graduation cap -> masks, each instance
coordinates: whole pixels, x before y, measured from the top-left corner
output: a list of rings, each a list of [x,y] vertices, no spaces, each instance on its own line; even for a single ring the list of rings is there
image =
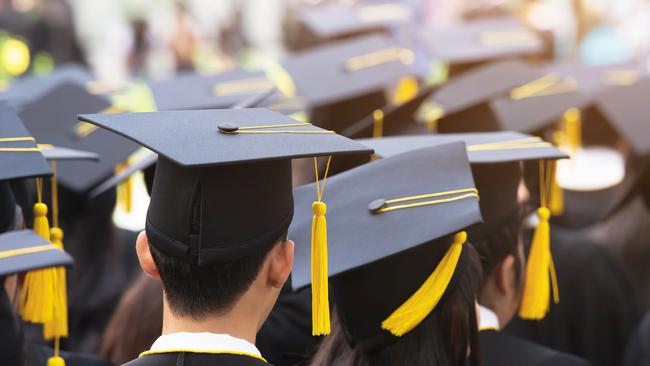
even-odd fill
[[[134,174],[139,171],[145,172],[145,182],[147,190],[150,194],[153,183],[153,173],[155,170],[155,164],[158,158],[157,154],[147,151],[144,156],[133,162],[131,160],[127,167],[117,172],[112,176],[104,181],[89,192],[88,196],[92,199],[97,197],[109,190],[128,180]],[[276,89],[272,89],[256,94],[252,95],[243,100],[237,102],[232,108],[252,108],[265,103],[268,99],[273,97],[276,93]]]
[[[129,138],[159,154],[146,223],[146,231],[151,245],[168,255],[196,263],[200,265],[233,261],[261,250],[278,240],[288,228],[293,216],[291,158],[313,157],[317,169],[317,156],[329,156],[328,165],[332,156],[347,154],[368,154],[372,151],[358,143],[307,123],[303,123],[266,109],[250,109],[178,111],[139,113],[80,115],[79,119],[92,123]],[[323,223],[326,208],[319,195],[314,194],[312,198],[317,198],[313,214]],[[324,225],[319,225],[315,237],[323,251],[321,260],[326,260],[326,236],[323,237]],[[326,300],[318,310],[329,312]],[[316,272],[327,269],[320,267]],[[327,287],[326,281],[321,286]]]
[[[329,250],[329,274],[339,317],[351,344],[368,350],[386,345],[416,327],[432,312],[456,271],[456,266],[462,251],[463,234],[452,235],[481,221],[477,193],[474,186],[464,144],[457,142],[414,151],[370,163],[334,176],[328,179],[324,196],[328,199]],[[309,242],[311,223],[307,218],[309,203],[319,184],[311,184],[294,189],[296,218],[290,229],[290,237],[298,243]],[[298,244],[296,248],[292,282],[295,290],[314,282],[310,275],[310,261],[315,248]],[[313,291],[311,296],[324,296]],[[430,291],[436,286],[440,291]]]
[[[448,27],[431,27],[420,30],[416,37],[433,59],[444,61],[453,66],[465,69],[483,62],[516,58],[544,54],[546,47],[542,37],[513,17],[492,17],[468,21]]]
[[[16,206],[16,200],[8,182],[17,179],[51,176],[52,172],[40,149],[37,145],[34,137],[30,135],[25,127],[17,116],[13,107],[4,102],[0,102],[0,197],[0,231],[6,230],[12,226],[15,220]]]
[[[304,97],[310,109],[311,119],[320,126],[337,131],[351,123],[368,115],[375,109],[382,107],[386,102],[385,94],[387,89],[394,87],[401,78],[412,75],[413,71],[410,66],[416,57],[413,51],[397,43],[388,37],[374,35],[358,38],[312,49],[294,54],[283,61],[282,66],[291,78],[296,95]]]
[[[50,144],[60,148],[66,148],[84,151],[99,155],[99,160],[94,162],[82,161],[61,161],[58,165],[58,180],[63,187],[79,195],[83,196],[92,188],[108,177],[112,175],[117,165],[125,161],[129,155],[136,151],[138,146],[128,140],[88,124],[79,122],[76,117],[77,112],[95,113],[102,111],[112,111],[111,104],[103,97],[89,94],[82,86],[74,83],[62,83],[54,88],[40,99],[19,108],[19,116],[39,143]]]
[[[509,60],[505,61],[499,61],[480,66],[450,80],[439,88],[428,101],[428,108],[438,119],[437,127],[440,132],[462,132],[494,130],[499,129],[494,115],[490,107],[490,101],[504,95],[509,95],[512,89],[537,79],[542,75],[541,71],[528,63],[520,60]]]
[[[2,202],[1,213],[4,218],[11,216],[14,222],[16,213],[15,203],[7,186],[4,181],[10,179],[36,177],[37,195],[38,199],[34,207],[34,232],[42,237],[48,246],[47,251],[52,247],[62,249],[61,241],[62,237],[56,229],[52,228],[52,242],[50,243],[51,229],[47,218],[48,208],[42,201],[43,176],[48,176],[52,174],[45,158],[41,153],[42,148],[36,145],[34,137],[30,136],[10,105],[3,103],[0,106],[0,134],[1,154],[7,154],[1,160],[0,180],[4,183],[0,187],[3,196],[8,198],[6,202]],[[24,320],[43,324],[43,334],[46,340],[67,336],[67,302],[65,272],[64,267],[41,269],[40,265],[50,258],[48,254],[31,254],[34,250],[39,251],[44,249],[29,249],[23,253],[17,248],[13,248],[18,252],[7,252],[7,263],[12,266],[19,266],[23,256],[17,263],[13,256],[30,254],[29,258],[33,258],[36,270],[29,272],[25,277],[20,309]],[[20,162],[24,166],[16,166],[16,162]],[[32,261],[25,264],[31,265]]]
[[[21,230],[0,233],[0,276],[4,276],[32,271],[49,267],[70,266],[74,263],[71,256],[63,250],[53,245],[31,230]]]
[[[645,201],[649,203],[650,191],[648,187],[648,172],[650,172],[650,144],[649,131],[644,120],[650,107],[645,102],[645,96],[650,95],[650,79],[642,78],[629,85],[609,88],[598,93],[594,99],[594,108],[599,113],[610,123],[631,149],[633,160],[637,165],[636,174],[629,179],[629,184],[620,190],[606,211],[606,217],[618,212],[623,207],[633,198],[640,194],[644,197]]]
[[[57,67],[51,72],[45,75],[30,76],[17,79],[12,83],[9,89],[4,92],[0,93],[0,99],[11,102],[15,106],[20,106],[38,100],[62,83],[74,83],[84,87],[93,81],[93,76],[88,69],[81,65],[73,63],[69,63]]]
[[[375,155],[382,157],[390,157],[426,147],[457,141],[462,141],[466,144],[467,152],[478,191],[481,197],[480,205],[485,224],[478,225],[470,230],[470,238],[482,239],[519,215],[518,190],[522,177],[521,162],[539,161],[540,197],[540,207],[537,212],[540,219],[531,248],[527,265],[526,279],[520,317],[531,319],[541,319],[548,313],[551,292],[556,302],[558,300],[556,280],[550,253],[549,223],[554,171],[554,160],[568,157],[568,155],[538,137],[509,131],[493,133],[443,134],[420,136],[399,136],[376,139],[364,139],[359,141],[375,149]]]
[[[54,268],[62,268],[62,266],[70,266],[74,263],[72,257],[64,251],[46,240],[31,230],[23,230],[0,233],[0,282],[4,283],[5,276],[27,272],[26,281],[29,281],[29,276],[44,276],[54,273]],[[13,307],[4,289],[0,293],[0,333],[3,339],[0,360],[3,364],[11,361],[4,358],[22,352],[23,340],[21,325],[14,312]],[[24,304],[26,296],[34,296],[37,290],[41,300],[33,305],[47,307],[54,300],[53,293],[45,289],[36,290],[24,287],[21,296],[20,303]],[[63,364],[63,359],[58,356],[58,349],[56,356],[49,359],[48,364],[59,361],[55,364]],[[7,348],[14,345],[14,349]]]
[[[491,107],[499,126],[503,129],[532,133],[540,130],[558,121],[567,110],[571,108],[586,109],[593,101],[594,96],[599,92],[610,87],[619,85],[623,82],[634,82],[629,78],[636,74],[639,78],[639,71],[628,65],[621,65],[602,67],[588,66],[577,63],[567,62],[540,68],[541,74],[539,78],[522,84],[512,89],[509,93],[491,101]]]
[[[13,179],[46,176],[52,175],[50,168],[37,145],[36,140],[27,130],[16,114],[15,109],[5,102],[0,102],[0,152],[2,159],[0,159],[0,180],[4,181]]]
[[[273,82],[267,78],[263,71],[232,70],[214,75],[205,75],[193,72],[187,72],[179,74],[167,79],[149,81],[149,87],[152,93],[157,109],[162,111],[167,110],[182,110],[228,108],[253,96],[275,88]]]
[[[338,5],[327,5],[304,7],[298,9],[297,20],[302,29],[298,41],[298,45],[312,46],[319,43],[372,33],[385,33],[392,28],[407,24],[414,20],[414,11],[410,5],[394,1],[369,2],[354,6]]]

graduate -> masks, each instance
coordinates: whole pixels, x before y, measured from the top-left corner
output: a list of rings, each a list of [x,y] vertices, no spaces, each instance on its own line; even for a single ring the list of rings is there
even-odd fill
[[[325,185],[312,184],[295,189],[297,219],[290,229],[290,236],[299,240],[308,240],[312,226],[322,224],[302,217],[308,212],[304,206],[318,189],[324,200],[328,201],[329,280],[333,303],[331,332],[323,341],[312,361],[313,365],[479,365],[478,334],[475,301],[480,282],[480,268],[477,255],[470,245],[464,245],[466,237],[465,229],[481,221],[478,199],[463,143],[457,142],[415,151],[370,163],[329,178]],[[319,255],[317,247],[298,246],[292,280],[294,290],[312,284],[312,298],[328,296],[315,288],[319,279],[310,278],[310,262]],[[327,334],[318,332],[318,323],[313,323],[312,335]]]
[[[146,352],[127,365],[261,365],[268,364],[255,345],[256,334],[271,310],[292,269],[294,244],[286,235],[294,210],[291,179],[291,158],[372,152],[368,148],[336,134],[264,109],[227,109],[102,115],[80,115],[80,119],[121,134],[153,150],[159,154],[145,229],[138,238],[136,248],[141,267],[149,276],[161,280],[164,290],[163,333]]]
[[[480,340],[482,365],[589,365],[587,361],[507,334],[500,330],[518,313],[528,316],[531,311],[526,308],[520,310],[520,304],[526,306],[531,302],[528,298],[522,302],[524,294],[542,299],[542,309],[550,307],[549,267],[538,270],[531,262],[539,260],[532,253],[528,265],[524,257],[524,250],[522,237],[523,221],[526,211],[526,189],[522,188],[523,170],[522,161],[537,162],[546,165],[555,159],[566,157],[564,153],[540,139],[529,135],[512,132],[497,132],[493,133],[467,133],[418,136],[390,137],[372,140],[359,140],[375,149],[378,156],[387,157],[415,149],[458,140],[466,143],[475,183],[481,197],[480,205],[484,223],[469,229],[469,240],[480,255],[483,272],[483,282],[478,297],[480,316]],[[535,290],[533,281],[540,276],[547,279],[547,286],[543,291]],[[538,316],[544,316],[546,311],[542,310]]]

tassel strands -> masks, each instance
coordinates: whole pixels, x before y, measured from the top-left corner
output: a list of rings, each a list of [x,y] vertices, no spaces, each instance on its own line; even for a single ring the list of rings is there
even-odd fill
[[[551,254],[550,237],[550,222],[551,213],[548,207],[552,186],[555,175],[555,162],[540,161],[540,195],[541,206],[537,212],[539,223],[535,230],[526,267],[526,275],[521,304],[519,314],[521,318],[536,320],[543,319],[550,309],[550,299],[552,293],[555,304],[559,302],[559,295],[555,270]]]
[[[312,205],[313,216],[312,221],[311,246],[311,266],[312,288],[312,335],[316,336],[321,335],[326,335],[330,333],[330,312],[329,308],[328,267],[327,237],[326,206],[322,199],[325,183],[329,169],[331,160],[331,155],[328,159],[322,185],[318,181],[318,167],[317,158],[314,158],[314,165],[316,177],[317,199]]]
[[[409,332],[420,324],[435,308],[444,294],[456,269],[465,242],[467,238],[467,234],[463,231],[456,234],[452,243],[442,259],[436,267],[432,274],[427,278],[417,291],[408,299],[386,319],[381,323],[382,329],[388,331],[395,336],[400,337]]]

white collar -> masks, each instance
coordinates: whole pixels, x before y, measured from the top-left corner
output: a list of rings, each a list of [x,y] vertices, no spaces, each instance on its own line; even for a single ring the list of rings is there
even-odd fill
[[[260,351],[251,343],[243,339],[236,338],[226,334],[220,334],[205,332],[200,333],[182,332],[161,335],[153,344],[149,352],[161,353],[159,352],[187,351],[217,353],[227,353],[248,354],[262,358]]]
[[[499,320],[495,312],[479,304],[478,305],[480,319],[479,331],[488,330],[500,330]]]

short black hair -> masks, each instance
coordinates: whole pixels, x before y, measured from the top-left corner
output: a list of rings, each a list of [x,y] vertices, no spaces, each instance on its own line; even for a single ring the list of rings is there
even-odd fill
[[[478,253],[483,271],[483,281],[487,281],[497,266],[509,255],[513,255],[515,259],[514,267],[517,278],[521,278],[524,265],[519,254],[519,250],[521,239],[523,220],[522,210],[519,210],[512,214],[508,220],[494,228],[479,238],[472,238],[471,242]]]
[[[190,261],[168,255],[157,249],[154,245],[150,245],[150,250],[163,284],[166,298],[171,310],[175,313],[182,316],[189,316],[195,319],[201,319],[211,314],[221,314],[229,312],[233,305],[250,286],[257,276],[266,257],[272,248],[287,238],[286,232],[281,238],[263,247],[252,255],[233,261],[204,265],[200,265],[195,261]]]

